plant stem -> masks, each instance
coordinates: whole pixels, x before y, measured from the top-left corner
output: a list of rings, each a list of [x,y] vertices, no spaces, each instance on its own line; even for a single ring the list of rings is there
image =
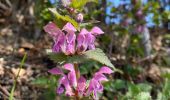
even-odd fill
[[[24,64],[26,57],[26,53],[25,53],[23,58],[21,62],[21,64],[19,68],[19,70],[17,74],[16,79],[15,78],[14,83],[11,91],[9,100],[13,100],[14,91],[16,86],[17,80],[19,76],[19,74],[21,70],[21,69]]]
[[[80,74],[79,70],[78,65],[77,63],[74,63],[74,67],[76,76],[77,84],[78,82],[79,77],[80,79]],[[78,89],[76,89],[75,92],[75,98],[76,100],[80,100],[79,96],[78,95]]]

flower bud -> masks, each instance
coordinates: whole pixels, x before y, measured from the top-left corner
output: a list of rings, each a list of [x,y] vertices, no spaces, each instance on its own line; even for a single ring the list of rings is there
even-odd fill
[[[78,23],[79,21],[79,23],[83,21],[83,15],[84,14],[80,13],[78,15],[77,13],[76,19]]]

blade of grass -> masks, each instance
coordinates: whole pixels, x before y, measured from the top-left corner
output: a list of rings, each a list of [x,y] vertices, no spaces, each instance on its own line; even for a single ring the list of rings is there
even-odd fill
[[[19,68],[19,70],[15,79],[13,85],[12,89],[10,93],[10,97],[9,100],[13,100],[13,97],[16,85],[18,77],[19,77],[19,74],[23,65],[24,65],[26,59],[26,55],[28,54],[25,53],[23,58],[21,62],[21,64]]]

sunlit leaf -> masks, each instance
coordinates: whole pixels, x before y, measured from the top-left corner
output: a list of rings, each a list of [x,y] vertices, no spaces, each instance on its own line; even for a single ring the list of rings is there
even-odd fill
[[[63,15],[59,14],[55,8],[49,8],[49,11],[52,12],[52,15],[53,13],[56,18],[57,20],[58,18],[61,22],[61,20],[64,21],[72,23],[74,27],[78,30],[79,30],[79,24],[73,19],[67,15]],[[57,24],[57,23],[56,22],[56,24]]]
[[[85,7],[86,3],[90,2],[94,2],[97,3],[99,1],[97,0],[72,0],[71,7],[75,8],[76,9],[82,9],[84,5]]]

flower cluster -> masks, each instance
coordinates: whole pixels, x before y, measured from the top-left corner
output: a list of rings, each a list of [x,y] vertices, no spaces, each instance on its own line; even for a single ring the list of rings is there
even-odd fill
[[[101,83],[103,81],[108,81],[105,75],[103,74],[110,74],[114,72],[109,68],[105,66],[101,67],[101,69],[97,72],[95,73],[93,77],[90,81],[89,83],[85,81],[87,80],[82,76],[81,75],[79,79],[76,79],[75,69],[74,68],[73,64],[68,63],[63,66],[64,69],[69,71],[69,73],[67,75],[63,73],[63,72],[60,68],[56,67],[50,70],[49,69],[49,73],[56,75],[61,75],[61,79],[60,77],[58,87],[56,92],[59,94],[63,93],[65,89],[65,94],[68,96],[75,96],[76,91],[78,92],[78,96],[80,97],[92,95],[93,98],[96,99],[98,98],[97,93],[97,92],[101,92],[103,91],[103,87]]]
[[[53,46],[52,51],[56,53],[61,52],[62,52],[67,55],[72,55],[76,53],[76,52],[78,53],[83,52],[87,50],[95,49],[95,47],[94,43],[97,35],[103,34],[104,33],[100,28],[96,26],[91,29],[91,31],[89,31],[84,28],[83,28],[77,36],[76,35],[77,30],[76,29],[71,23],[67,23],[62,29],[62,30],[58,28],[56,24],[52,22],[49,22],[44,28],[45,32],[49,33],[52,38],[53,38],[54,42],[55,42]]]

